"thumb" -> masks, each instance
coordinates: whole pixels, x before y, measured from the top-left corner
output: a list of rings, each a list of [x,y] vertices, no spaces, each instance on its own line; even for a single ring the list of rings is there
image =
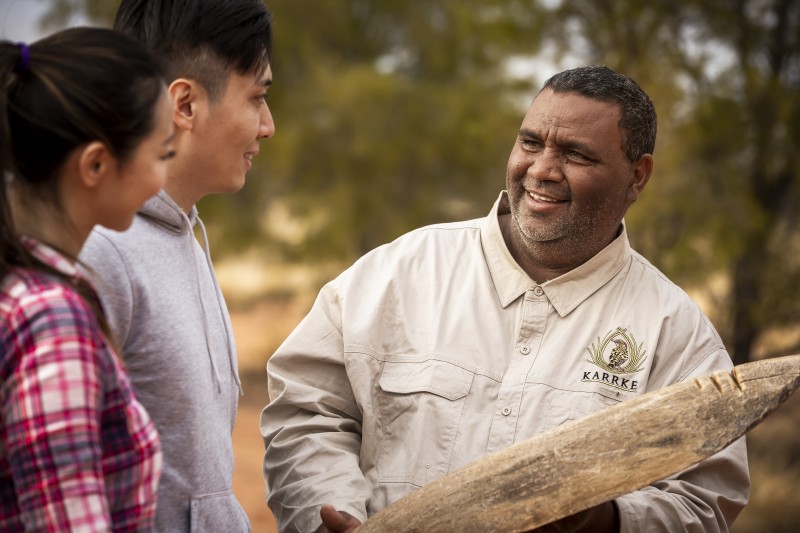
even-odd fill
[[[338,511],[330,505],[323,505],[320,511],[320,515],[324,524],[329,530],[334,532],[339,531],[345,531],[360,524],[359,521],[347,513]]]

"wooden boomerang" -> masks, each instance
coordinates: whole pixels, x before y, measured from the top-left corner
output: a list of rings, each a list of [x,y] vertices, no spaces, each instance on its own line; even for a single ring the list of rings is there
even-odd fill
[[[677,473],[720,451],[758,424],[800,387],[800,354],[738,365],[729,373],[723,371],[666,387],[623,402],[524,441],[478,460],[411,493],[369,518],[358,529],[359,533],[398,531],[411,532],[450,532],[474,530],[477,524],[484,531],[509,532],[533,529],[636,490]]]

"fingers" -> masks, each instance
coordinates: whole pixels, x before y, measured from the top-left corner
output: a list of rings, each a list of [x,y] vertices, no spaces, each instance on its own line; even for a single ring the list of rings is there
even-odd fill
[[[322,519],[322,525],[317,529],[317,533],[349,533],[355,530],[361,523],[360,521],[348,513],[342,511],[338,511],[329,505],[324,505],[319,512]]]

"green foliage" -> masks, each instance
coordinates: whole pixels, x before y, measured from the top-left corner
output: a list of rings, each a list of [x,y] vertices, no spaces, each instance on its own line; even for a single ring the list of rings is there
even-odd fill
[[[314,4],[312,17],[307,4],[278,0],[269,4],[274,14],[276,33],[275,85],[270,100],[277,126],[277,135],[267,143],[266,172],[271,201],[287,203],[292,217],[309,219],[304,240],[291,246],[293,255],[354,257],[419,225],[482,215],[503,186],[505,162],[521,118],[520,110],[508,99],[515,82],[503,74],[506,57],[518,47],[531,54],[537,51],[536,28],[529,17],[517,17],[502,5],[510,2],[374,2],[341,0]],[[534,33],[520,45],[522,34]]]
[[[107,26],[111,26],[115,14],[121,0],[35,0],[39,2],[47,1],[51,6],[41,22],[42,27],[47,28],[60,27],[74,20],[75,15],[83,15],[91,22],[100,25]]]

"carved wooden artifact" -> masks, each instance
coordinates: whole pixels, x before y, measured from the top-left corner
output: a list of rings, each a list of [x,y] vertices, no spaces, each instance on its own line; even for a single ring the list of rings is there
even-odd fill
[[[532,438],[479,460],[445,476],[408,495],[370,518],[358,529],[359,533],[396,531],[419,532],[444,532],[469,531],[478,526],[485,531],[507,532],[533,529],[636,490],[681,471],[720,451],[758,424],[800,386],[800,354],[738,365],[729,373],[723,372],[666,387],[616,405]]]

